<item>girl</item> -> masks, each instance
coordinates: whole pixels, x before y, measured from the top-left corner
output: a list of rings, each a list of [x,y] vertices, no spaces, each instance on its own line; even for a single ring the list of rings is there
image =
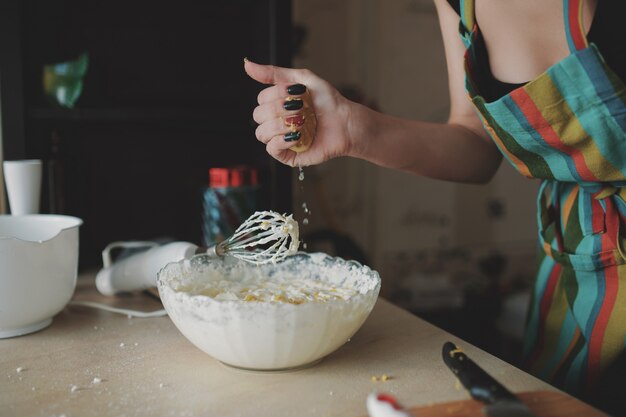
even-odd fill
[[[340,156],[357,157],[379,165],[436,179],[483,184],[492,178],[503,157],[523,175],[541,182],[537,203],[540,253],[524,348],[525,366],[534,374],[571,393],[582,396],[590,394],[616,367],[625,349],[626,325],[626,258],[622,230],[626,217],[626,70],[625,31],[620,29],[625,7],[621,1],[598,0],[435,0],[443,36],[451,97],[450,119],[444,124],[406,120],[379,113],[343,98],[331,85],[308,70],[273,67],[246,62],[244,68],[253,79],[271,86],[261,91],[253,117],[259,125],[255,134],[274,158],[290,166],[307,166]],[[290,150],[303,124],[295,126],[287,118],[302,114],[302,92],[308,90],[318,124],[311,148],[302,153]]]

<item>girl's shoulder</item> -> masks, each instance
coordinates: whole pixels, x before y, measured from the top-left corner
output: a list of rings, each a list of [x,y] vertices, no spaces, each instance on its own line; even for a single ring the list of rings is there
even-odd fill
[[[447,0],[447,1],[457,13],[458,14],[460,15],[460,0]]]

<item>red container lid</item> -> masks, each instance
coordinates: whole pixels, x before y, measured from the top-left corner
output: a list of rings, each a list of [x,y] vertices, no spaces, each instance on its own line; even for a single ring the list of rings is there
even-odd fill
[[[209,169],[209,187],[215,188],[228,187],[234,187],[250,185],[257,185],[258,181],[258,177],[256,169],[248,166],[235,166],[233,167],[215,167]]]

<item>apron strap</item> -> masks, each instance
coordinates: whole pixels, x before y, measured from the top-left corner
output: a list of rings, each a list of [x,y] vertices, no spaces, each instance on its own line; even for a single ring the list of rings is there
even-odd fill
[[[472,43],[472,39],[474,32],[475,21],[474,16],[474,0],[459,0],[461,18],[459,24],[459,33],[462,40],[466,48],[470,47]]]
[[[474,0],[460,0],[461,22],[465,28],[467,32],[471,32],[473,30],[475,21],[474,16]]]
[[[583,25],[583,6],[584,0],[563,0],[563,6],[564,20],[566,36],[570,52],[573,52],[587,48],[588,44]]]

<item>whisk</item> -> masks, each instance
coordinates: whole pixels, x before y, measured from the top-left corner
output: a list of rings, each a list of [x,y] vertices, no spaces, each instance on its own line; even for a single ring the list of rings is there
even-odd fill
[[[292,215],[280,214],[273,211],[257,211],[238,227],[232,236],[226,240],[208,248],[205,254],[215,257],[227,255],[255,264],[264,264],[272,262],[278,262],[297,251],[299,246],[299,232],[298,223],[294,220]]]
[[[190,259],[197,254],[205,254],[211,257],[221,257],[228,255],[257,265],[280,261],[297,252],[299,245],[299,227],[292,215],[281,214],[271,211],[256,212],[238,227],[233,235],[226,240],[210,247],[200,247],[190,242],[173,242],[160,246],[152,242],[113,242],[103,250],[103,268],[97,273],[96,286],[101,293],[107,295],[153,287],[159,270],[169,262],[185,259]],[[111,251],[117,248],[136,248],[141,246],[151,249],[114,263],[111,257]]]

